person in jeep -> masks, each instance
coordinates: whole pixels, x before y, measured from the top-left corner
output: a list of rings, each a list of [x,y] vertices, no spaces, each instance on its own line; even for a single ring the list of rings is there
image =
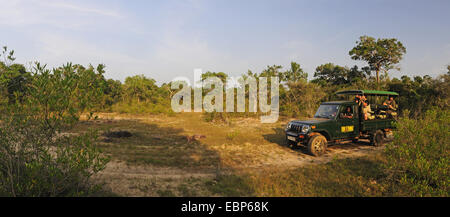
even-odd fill
[[[343,118],[352,119],[353,117],[353,112],[351,106],[347,106],[347,109],[346,107],[345,112],[341,113],[341,118]]]
[[[348,140],[354,143],[361,139],[367,139],[373,146],[380,146],[384,144],[387,139],[392,139],[396,120],[392,118],[382,117],[379,113],[388,109],[388,105],[377,105],[375,99],[375,104],[371,106],[365,96],[377,97],[384,96],[398,96],[399,94],[395,92],[375,90],[344,90],[336,93],[338,95],[356,95],[353,101],[347,100],[322,102],[317,110],[313,118],[289,121],[285,128],[286,144],[293,147],[298,146],[305,146],[310,154],[314,156],[319,156],[325,153],[328,145],[338,143],[344,140]],[[396,107],[390,98],[392,105],[391,109]]]
[[[393,118],[397,116],[397,112],[396,112],[398,107],[395,101],[393,96],[389,96],[388,99],[385,100],[383,104],[384,105],[388,107],[387,114],[391,117]]]
[[[375,118],[374,113],[371,109],[370,105],[365,95],[357,95],[357,98],[356,96],[355,101],[358,105],[361,108],[364,120],[372,120]]]
[[[361,103],[361,96],[363,96],[358,94],[356,95],[355,96],[355,101],[358,106],[361,106],[362,101]]]

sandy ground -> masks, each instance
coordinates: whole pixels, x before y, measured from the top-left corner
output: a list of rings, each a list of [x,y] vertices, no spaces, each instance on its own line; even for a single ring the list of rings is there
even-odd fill
[[[314,157],[308,154],[304,147],[294,148],[285,146],[282,141],[283,135],[279,128],[285,124],[279,123],[262,126],[256,119],[243,119],[235,121],[231,126],[224,124],[213,124],[202,121],[199,114],[180,117],[138,116],[125,116],[114,114],[101,114],[99,122],[107,123],[119,120],[137,120],[154,124],[162,127],[179,126],[183,127],[182,135],[203,134],[206,138],[199,141],[209,149],[219,154],[220,162],[215,169],[206,169],[166,167],[151,165],[135,165],[114,159],[108,164],[105,170],[95,176],[96,180],[102,181],[114,192],[124,196],[185,196],[192,192],[192,196],[203,195],[209,195],[201,186],[204,180],[213,180],[220,173],[237,172],[257,172],[268,168],[280,170],[296,168],[307,165],[322,164],[337,158],[359,157],[380,152],[384,148],[370,146],[367,141],[361,141],[357,143],[347,142],[330,145],[326,154],[320,157]],[[181,195],[173,194],[165,194],[164,189],[176,189],[180,192],[185,190],[179,188],[184,185],[189,185],[189,191]],[[236,138],[228,139],[227,135],[233,131],[240,132]],[[158,134],[158,138],[165,137]]]

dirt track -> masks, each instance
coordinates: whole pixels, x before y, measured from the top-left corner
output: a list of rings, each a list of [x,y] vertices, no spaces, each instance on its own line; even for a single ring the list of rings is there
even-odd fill
[[[200,165],[205,161],[213,165],[199,166],[167,165],[137,164],[113,158],[105,170],[96,176],[100,180],[105,182],[113,191],[121,195],[136,196],[160,196],[165,194],[153,189],[170,189],[177,188],[184,183],[189,183],[189,189],[200,192],[199,195],[208,195],[207,191],[202,193],[202,180],[213,180],[218,174],[229,173],[253,173],[269,169],[283,170],[301,167],[307,165],[322,164],[337,158],[359,157],[381,152],[384,148],[370,146],[367,141],[361,141],[357,143],[345,142],[338,144],[330,145],[326,154],[320,157],[312,157],[303,147],[295,148],[287,147],[284,142],[283,123],[261,125],[257,120],[245,119],[237,121],[233,124],[217,124],[204,122],[199,114],[185,114],[175,117],[160,117],[156,116],[146,117],[125,117],[108,115],[95,123],[100,126],[114,125],[115,129],[127,129],[136,135],[145,133],[146,137],[131,140],[123,139],[117,144],[113,144],[119,147],[124,146],[138,148],[146,151],[154,147],[173,149],[171,144],[181,145],[181,152],[169,153],[167,157],[178,158],[185,158],[189,161],[198,161]],[[207,137],[194,144],[188,144],[184,137],[194,134],[201,134]],[[204,150],[191,154],[182,150]],[[134,120],[134,124],[124,124],[123,120]],[[150,155],[163,154],[157,151],[148,153]],[[212,160],[208,158],[211,154],[218,155]],[[150,123],[153,128],[145,127]],[[133,159],[132,155],[126,157]],[[144,124],[142,127],[137,124]],[[161,129],[167,130],[164,133]],[[176,133],[171,129],[176,129]]]

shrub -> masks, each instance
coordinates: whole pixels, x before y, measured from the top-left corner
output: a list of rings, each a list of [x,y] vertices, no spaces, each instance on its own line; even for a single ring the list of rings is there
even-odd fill
[[[102,155],[95,145],[96,133],[92,132],[79,135],[63,134],[62,130],[68,130],[78,121],[80,113],[88,111],[101,97],[102,66],[97,67],[97,73],[92,67],[86,69],[78,65],[69,65],[49,71],[37,64],[30,83],[25,87],[27,94],[23,95],[22,99],[6,105],[0,115],[0,195],[5,196],[79,196],[88,195],[101,186],[90,183],[90,177],[104,168],[109,159]]]
[[[288,92],[287,90],[284,96],[282,92],[280,109],[281,113],[290,117],[312,117],[323,99],[326,95],[323,90],[319,85],[312,83],[308,83],[305,81],[299,81],[297,82],[288,82]]]
[[[90,177],[104,168],[108,159],[102,156],[100,151],[96,147],[93,142],[96,137],[94,133],[88,133],[76,136],[69,136],[65,135],[55,136],[50,130],[43,128],[35,123],[32,119],[14,117],[4,124],[0,132],[0,196],[85,196],[100,190],[100,185],[94,185],[90,183]]]
[[[392,178],[391,186],[394,193],[412,196],[448,196],[450,189],[449,169],[450,157],[450,152],[449,148],[450,140],[450,112],[446,110],[433,109],[428,111],[422,119],[410,119],[407,114],[397,122],[398,131],[395,135],[394,141],[388,145],[386,149],[388,170]]]

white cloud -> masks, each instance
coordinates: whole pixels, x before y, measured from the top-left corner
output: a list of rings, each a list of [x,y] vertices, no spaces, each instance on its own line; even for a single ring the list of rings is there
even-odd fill
[[[33,0],[28,1],[18,0],[0,0],[0,4],[2,8],[2,12],[0,14],[0,26],[3,25],[14,27],[27,26],[39,24],[42,24],[64,28],[75,27],[89,24],[95,21],[96,17],[120,18],[123,16],[117,11],[103,8],[97,5],[84,5],[78,2],[76,4],[65,1]]]
[[[104,16],[115,17],[121,17],[121,15],[116,11],[105,9],[101,9],[101,7],[97,6],[90,6],[92,7],[78,5],[71,3],[67,2],[55,1],[44,1],[40,0],[41,4],[50,7],[66,10],[77,12],[79,12],[93,14]]]

